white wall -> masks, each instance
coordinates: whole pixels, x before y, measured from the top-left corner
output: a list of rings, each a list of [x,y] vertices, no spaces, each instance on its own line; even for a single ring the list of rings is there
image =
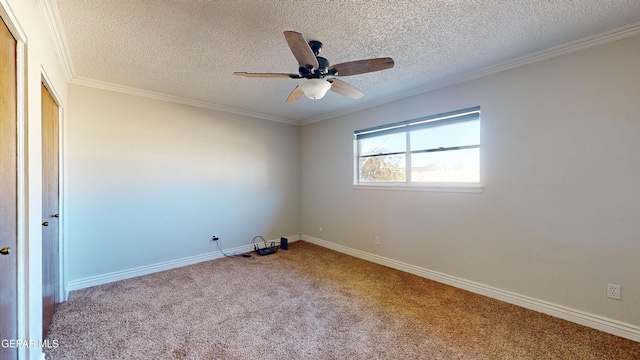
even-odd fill
[[[566,55],[436,91],[302,127],[302,233],[352,249],[420,267],[582,312],[634,325],[640,325],[640,193],[640,65],[640,37],[633,37]],[[483,194],[359,190],[353,189],[353,130],[465,108],[478,105],[482,107],[481,154]],[[607,282],[622,284],[622,301],[607,299],[605,295]],[[374,245],[375,235],[381,237],[381,246]]]
[[[217,251],[215,244],[208,241],[214,233],[220,237],[223,249],[250,244],[253,236],[262,235],[268,240],[300,233],[300,127],[77,85],[70,85],[67,136],[68,192],[67,215],[68,229],[66,241],[67,282]]]
[[[20,339],[39,341],[42,337],[42,175],[41,120],[41,82],[44,77],[48,85],[57,97],[63,111],[66,103],[67,85],[64,69],[57,58],[38,5],[37,1],[11,0],[0,0],[0,12],[11,28],[16,29],[14,36],[24,45],[23,49],[18,51],[19,62],[23,72],[18,75],[24,90],[21,94],[25,100],[19,107],[22,121],[19,125],[22,131],[18,150],[19,162],[24,166],[19,175],[19,181],[23,191],[20,195],[19,203],[22,210],[19,216],[19,250],[15,253],[18,257],[20,272],[19,285],[20,299],[20,310],[18,315]],[[20,348],[19,354],[22,358],[40,359],[42,355],[41,348]],[[61,119],[61,129],[65,123],[64,115]]]

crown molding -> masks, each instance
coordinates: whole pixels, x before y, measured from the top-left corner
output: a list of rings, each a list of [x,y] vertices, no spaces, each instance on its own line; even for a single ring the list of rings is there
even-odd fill
[[[59,13],[57,4],[55,0],[36,0],[42,14],[44,22],[51,39],[54,50],[60,61],[63,66],[68,81],[69,81],[75,78],[75,69],[72,60],[65,33]]]
[[[611,42],[638,35],[640,34],[640,21],[628,25],[571,42],[560,45],[487,67],[458,76],[431,83],[425,86],[398,93],[382,99],[344,110],[304,120],[300,123],[302,126],[326,120],[373,107],[393,102],[429,92],[502,72],[523,66],[539,62]]]
[[[95,88],[132,95],[158,100],[208,109],[245,116],[293,125],[301,125],[298,121],[239,109],[181,97],[131,87],[80,77],[76,77],[69,82],[72,84]]]
[[[65,71],[68,83],[118,92],[159,100],[197,107],[209,109],[261,119],[299,126],[301,122],[293,120],[219,105],[170,95],[91,79],[87,78],[79,77],[76,74],[66,36],[58,10],[56,0],[36,0],[41,11],[46,27],[51,39],[55,51]]]

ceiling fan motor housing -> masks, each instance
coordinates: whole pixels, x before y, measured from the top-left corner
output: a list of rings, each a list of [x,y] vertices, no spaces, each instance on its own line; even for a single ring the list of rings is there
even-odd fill
[[[318,63],[318,68],[314,70],[312,68],[309,64],[304,67],[299,67],[299,72],[300,76],[309,79],[316,78],[321,79],[325,76],[330,65],[329,61],[325,58],[317,55],[321,52],[323,45],[320,41],[314,40],[308,42],[309,46],[316,58]]]
[[[306,78],[310,79],[315,78],[322,78],[327,75],[332,75],[328,73],[328,69],[330,65],[329,61],[325,57],[316,56],[318,64],[318,68],[315,70],[311,69],[308,67],[299,67],[299,72],[300,76]]]

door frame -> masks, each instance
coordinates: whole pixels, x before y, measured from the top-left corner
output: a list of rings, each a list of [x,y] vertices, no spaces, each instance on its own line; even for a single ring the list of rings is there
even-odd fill
[[[0,16],[13,36],[16,40],[16,61],[17,129],[17,249],[17,304],[18,310],[17,333],[18,339],[28,339],[29,316],[30,312],[27,290],[29,275],[28,263],[29,251],[27,244],[28,224],[28,205],[27,142],[26,103],[27,90],[26,85],[27,68],[26,63],[26,44],[27,38],[9,4],[4,0],[0,0]],[[27,349],[23,347],[18,347],[18,359],[27,359]]]
[[[44,68],[41,68],[41,82],[49,92],[58,107],[58,199],[58,206],[60,216],[58,220],[59,224],[58,235],[58,255],[59,253],[58,266],[59,282],[57,302],[61,302],[66,301],[68,297],[65,290],[64,251],[65,207],[64,174],[65,174],[64,149],[65,140],[64,135],[64,107],[61,98],[52,83]]]

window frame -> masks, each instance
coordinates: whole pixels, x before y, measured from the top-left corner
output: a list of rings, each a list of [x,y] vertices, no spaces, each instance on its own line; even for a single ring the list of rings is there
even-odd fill
[[[411,180],[411,156],[414,154],[444,151],[451,151],[474,148],[481,149],[481,139],[478,144],[454,146],[415,150],[411,150],[411,133],[418,130],[472,121],[481,121],[480,106],[476,106],[460,110],[422,117],[363,129],[354,131],[354,174],[353,189],[421,191],[468,193],[481,193],[484,188],[482,184],[482,168],[479,169],[479,182],[415,182]],[[365,158],[390,155],[405,155],[405,181],[381,182],[360,182],[360,159]],[[404,152],[392,151],[387,153],[369,154],[361,157],[360,139],[372,138],[395,133],[404,133],[406,137],[405,148]]]

